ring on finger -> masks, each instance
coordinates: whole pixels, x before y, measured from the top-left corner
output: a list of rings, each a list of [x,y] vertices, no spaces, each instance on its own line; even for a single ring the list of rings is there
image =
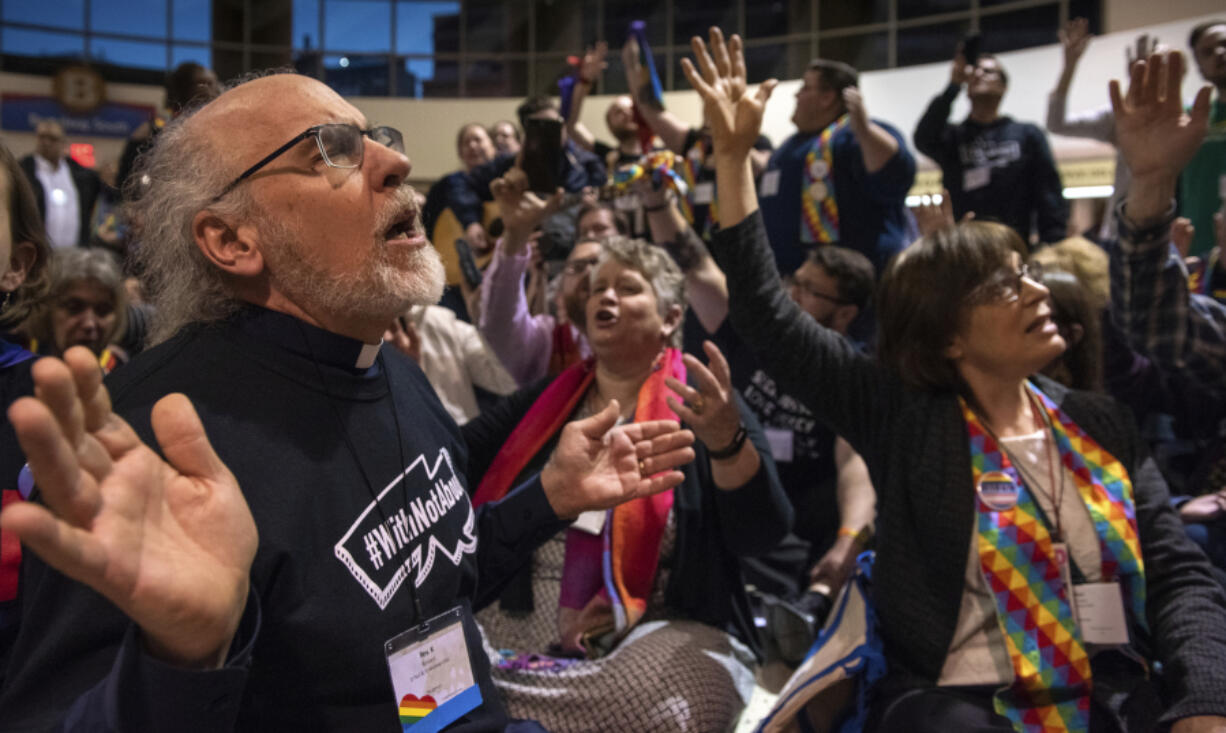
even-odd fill
[[[646,471],[645,460],[641,459],[638,462],[638,470],[641,476],[646,476]]]
[[[702,415],[706,405],[705,398],[700,394],[694,397],[690,402],[690,408],[693,413],[697,415]]]

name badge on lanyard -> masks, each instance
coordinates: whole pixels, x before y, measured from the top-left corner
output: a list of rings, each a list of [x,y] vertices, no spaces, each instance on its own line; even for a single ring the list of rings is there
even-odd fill
[[[1118,582],[1103,582],[1074,584],[1071,571],[1071,555],[1066,542],[1053,543],[1053,554],[1066,590],[1066,599],[1070,606],[1085,644],[1115,646],[1128,644],[1130,640],[1121,587]]]
[[[759,194],[760,198],[765,198],[772,197],[778,194],[780,183],[780,170],[772,170],[764,173],[761,179]]]
[[[398,635],[385,643],[385,651],[403,733],[435,733],[482,705],[482,698],[479,686],[475,680],[463,624],[463,608],[458,606]]]
[[[1084,583],[1073,587],[1077,622],[1084,640],[1088,644],[1101,645],[1121,645],[1129,643],[1129,634],[1126,616],[1124,610],[1121,586],[1118,582]]]
[[[715,188],[713,183],[708,181],[694,185],[692,199],[695,205],[711,204],[715,196]]]

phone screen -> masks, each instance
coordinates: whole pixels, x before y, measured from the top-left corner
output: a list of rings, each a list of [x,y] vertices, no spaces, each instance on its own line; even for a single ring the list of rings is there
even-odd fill
[[[968,65],[976,66],[981,50],[981,42],[982,36],[978,33],[971,33],[964,37],[962,51]]]
[[[469,286],[475,289],[482,284],[483,276],[477,265],[470,246],[467,240],[461,237],[455,240],[455,247],[462,277]]]
[[[527,119],[525,123],[525,140],[522,152],[522,168],[527,176],[531,190],[540,193],[553,193],[559,186],[559,170],[561,161],[563,124],[561,120],[553,119]]]

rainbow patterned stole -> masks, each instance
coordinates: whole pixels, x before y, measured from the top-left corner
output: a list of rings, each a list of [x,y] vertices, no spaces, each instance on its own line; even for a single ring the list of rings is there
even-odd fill
[[[686,152],[685,156],[681,158],[679,168],[687,186],[686,196],[682,197],[684,204],[683,212],[691,226],[695,225],[693,208],[697,205],[694,201],[695,189],[708,154],[707,144],[703,137],[699,136],[694,143]],[[700,236],[707,238],[718,224],[718,214],[717,197],[713,191],[712,197],[708,207],[708,215],[706,221],[700,223],[704,231],[697,231]]]
[[[835,196],[833,172],[833,152],[830,142],[834,134],[848,123],[848,115],[844,114],[815,137],[805,157],[804,170],[804,185],[801,192],[801,238],[803,242],[813,244],[825,244],[839,241],[839,214]],[[814,175],[817,167],[823,168],[822,176]],[[820,159],[822,166],[816,166]]]
[[[1034,500],[1014,466],[969,406],[960,400],[970,439],[973,486],[988,472],[1004,472],[1020,487],[1016,506],[999,512],[977,499],[977,542],[982,572],[995,598],[998,619],[1014,673],[1014,683],[996,693],[993,707],[1021,733],[1088,731],[1092,676],[1090,664],[1054,554],[1052,536]],[[1029,386],[1047,411],[1064,467],[1069,470],[1096,527],[1102,558],[1103,581],[1120,580],[1129,599],[1135,621],[1144,626],[1144,577],[1130,481],[1122,465],[1081,430],[1066,414],[1038,390]]]
[[[1032,390],[1048,412],[1063,464],[1073,475],[1079,492],[1089,511],[1098,535],[1102,560],[1102,577],[1105,582],[1121,581],[1135,623],[1147,629],[1144,563],[1139,539],[1132,483],[1124,466],[1072,421],[1053,401],[1032,386]]]

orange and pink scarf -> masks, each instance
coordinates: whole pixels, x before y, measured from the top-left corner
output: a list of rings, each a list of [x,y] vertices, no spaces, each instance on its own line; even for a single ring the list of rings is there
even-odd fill
[[[573,528],[568,531],[566,557],[562,582],[560,623],[564,649],[576,650],[583,637],[612,631],[621,634],[633,626],[644,615],[659,563],[660,547],[673,503],[673,491],[667,491],[623,503],[608,511],[600,537]],[[568,421],[595,380],[594,362],[588,359],[563,371],[540,395],[510,435],[480,482],[472,503],[476,506],[503,498],[513,487],[516,478]],[[669,375],[684,383],[686,372],[679,349],[670,348],[661,353],[639,391],[634,417],[635,422],[678,418],[665,402],[666,395],[675,395],[664,383]]]

